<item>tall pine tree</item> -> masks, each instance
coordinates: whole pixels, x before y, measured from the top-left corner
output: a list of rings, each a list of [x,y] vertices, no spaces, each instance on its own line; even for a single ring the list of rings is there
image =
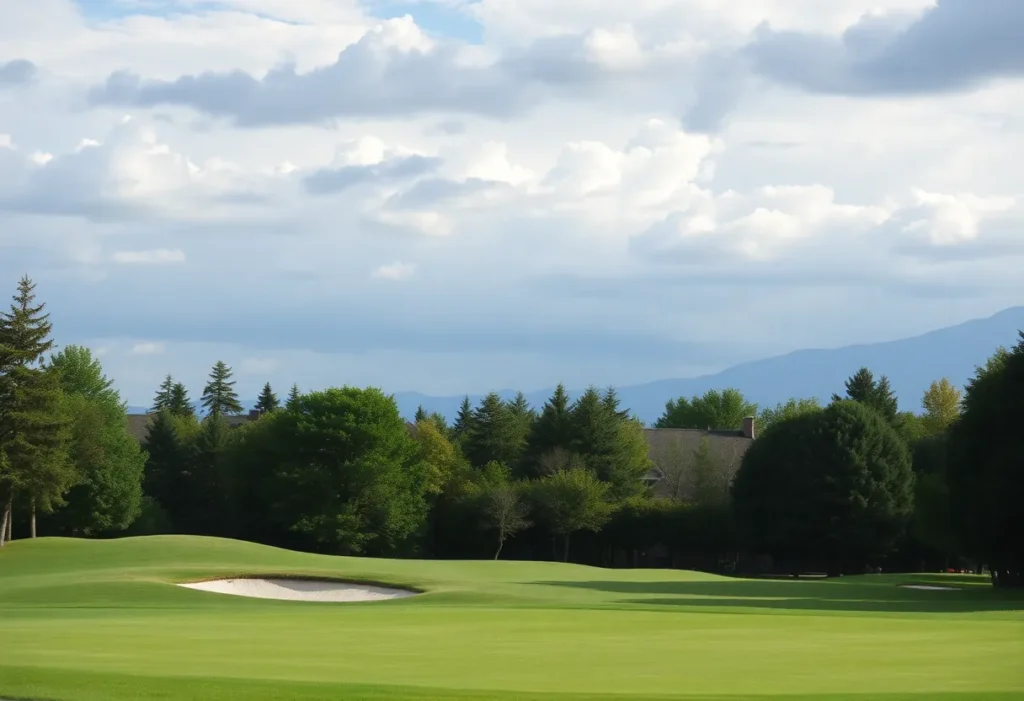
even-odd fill
[[[285,407],[290,410],[298,410],[301,394],[297,384],[293,384],[287,397]]]
[[[172,399],[172,395],[175,384],[172,374],[168,374],[161,383],[154,398],[153,404],[150,411],[155,412],[170,408]]]
[[[175,382],[171,388],[169,401],[166,408],[172,415],[182,418],[190,418],[195,416],[195,410],[189,397],[188,392],[183,383]]]
[[[68,458],[69,423],[64,413],[60,376],[57,371],[41,366],[40,361],[54,344],[50,337],[52,327],[44,304],[35,304],[35,284],[25,276],[19,282],[18,291],[8,312],[0,313],[0,514],[0,547],[4,543],[15,494],[24,494],[29,500],[33,538],[35,534],[35,516],[37,509],[49,510],[63,503],[61,498],[78,478]]]
[[[201,401],[202,406],[207,410],[208,415],[215,416],[236,415],[242,412],[242,407],[238,400],[238,396],[234,388],[235,382],[231,380],[232,374],[231,368],[222,361],[218,361],[212,369],[207,383],[204,389]]]
[[[523,470],[527,476],[542,476],[546,471],[544,467],[546,459],[558,451],[567,454],[571,448],[572,432],[572,423],[569,397],[563,385],[559,384],[552,395],[543,407],[539,416],[532,424],[522,465]]]
[[[473,413],[471,425],[464,438],[463,449],[467,458],[473,466],[479,469],[491,462],[499,462],[506,466],[517,465],[525,445],[525,437],[520,430],[517,418],[497,393],[490,393],[482,400],[481,404]]]
[[[271,412],[279,408],[280,403],[269,382],[264,385],[254,408],[262,414]]]
[[[464,397],[451,428],[451,436],[453,441],[460,444],[466,437],[470,430],[473,420],[473,407],[468,395]]]

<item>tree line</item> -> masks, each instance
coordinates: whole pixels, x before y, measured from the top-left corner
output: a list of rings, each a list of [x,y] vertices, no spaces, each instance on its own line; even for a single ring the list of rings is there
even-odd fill
[[[452,419],[419,410],[411,423],[401,417],[393,398],[374,388],[343,387],[302,393],[294,384],[282,402],[268,383],[259,395],[256,420],[236,421],[242,411],[229,365],[217,362],[195,406],[185,386],[168,375],[158,388],[142,446],[128,432],[124,404],[89,349],[70,345],[55,353],[48,318],[25,277],[8,312],[0,313],[0,544],[10,537],[14,522],[34,534],[108,537],[120,534],[180,533],[224,536],[325,553],[450,558],[510,557],[571,560],[603,565],[651,564],[650,552],[661,551],[664,564],[725,571],[856,572],[883,565],[890,569],[989,568],[998,585],[1020,585],[1024,433],[1016,426],[1024,380],[1024,343],[995,351],[963,391],[940,379],[924,394],[921,413],[901,412],[888,380],[862,367],[828,405],[799,398],[760,411],[733,388],[669,401],[655,428],[738,429],[746,416],[757,416],[758,433],[734,471],[711,451],[707,437],[679,461],[689,488],[660,491],[648,476],[667,479],[670,465],[654,463],[644,426],[622,406],[614,390],[590,388],[573,401],[560,385],[542,407],[532,408],[521,393],[507,401],[492,392],[475,406],[467,398]]]

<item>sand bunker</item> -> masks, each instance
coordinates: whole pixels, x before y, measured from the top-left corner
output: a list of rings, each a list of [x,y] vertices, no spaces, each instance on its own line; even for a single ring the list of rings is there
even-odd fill
[[[933,585],[899,585],[903,588],[921,590],[942,591],[957,591],[956,587]]]
[[[178,585],[186,588],[209,592],[255,598],[300,601],[327,602],[361,602],[393,599],[411,596],[418,592],[375,586],[332,581],[276,578],[236,578],[187,583]]]

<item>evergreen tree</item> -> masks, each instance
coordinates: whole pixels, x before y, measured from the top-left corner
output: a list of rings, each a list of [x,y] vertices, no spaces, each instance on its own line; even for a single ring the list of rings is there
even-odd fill
[[[479,469],[491,462],[498,462],[508,465],[517,464],[525,446],[525,438],[519,428],[518,420],[497,393],[490,393],[482,401],[480,406],[473,413],[470,427],[464,438],[463,449],[467,458],[474,467]]]
[[[527,443],[523,464],[524,472],[529,476],[539,476],[544,473],[543,464],[546,458],[556,452],[568,453],[572,439],[572,422],[569,397],[563,384],[559,384],[551,397],[544,405],[538,418],[533,422]]]
[[[414,423],[419,423],[428,419],[428,415],[422,405],[419,405],[416,411],[414,418]]]
[[[57,372],[40,366],[43,357],[54,345],[50,338],[51,326],[44,304],[35,305],[35,286],[29,278],[22,277],[9,312],[0,313],[0,516],[0,547],[4,542],[16,491],[28,495],[34,537],[36,509],[49,510],[62,503],[62,497],[76,479],[76,474],[67,457],[68,422],[64,414],[60,378]]]
[[[169,401],[166,408],[173,416],[183,418],[195,417],[195,411],[186,388],[183,383],[175,382],[171,388]]]
[[[269,382],[268,381],[263,388],[259,396],[255,407],[261,414],[268,413],[275,410],[279,407],[280,403]]]
[[[603,403],[607,410],[621,420],[626,420],[630,418],[630,414],[629,410],[620,410],[620,406],[621,402],[614,387],[608,387],[603,397]]]
[[[155,500],[166,512],[177,531],[189,506],[190,496],[190,438],[182,429],[185,422],[194,424],[194,419],[177,419],[166,409],[158,412],[148,428],[144,446],[148,455],[144,475],[144,492]]]
[[[461,442],[465,437],[469,431],[473,420],[473,408],[471,402],[467,394],[464,398],[457,413],[451,430],[452,434],[452,439],[457,443]]]
[[[871,371],[867,367],[862,367],[852,376],[845,383],[847,399],[859,402],[875,410],[893,426],[899,425],[898,410],[898,401],[890,385],[888,378],[883,375],[876,381]],[[833,393],[833,402],[841,401],[845,398]]]
[[[611,484],[611,493],[614,498],[624,498],[638,493],[641,489],[641,477],[650,468],[649,450],[639,424],[629,419],[622,419],[612,403],[606,401],[595,387],[590,387],[573,405],[571,411],[571,434],[570,449],[572,453],[579,455],[588,468],[600,479]]]
[[[297,384],[293,384],[287,397],[285,405],[288,410],[298,410],[301,394]]]
[[[172,395],[175,384],[172,376],[168,374],[160,385],[156,394],[150,411],[155,412],[170,408],[172,399]]]
[[[235,415],[242,412],[242,407],[238,400],[238,396],[234,389],[235,382],[231,380],[232,374],[231,368],[222,361],[217,361],[211,371],[209,380],[204,389],[201,401],[202,405],[211,416]]]
[[[185,532],[208,535],[226,535],[229,514],[225,474],[225,456],[229,443],[231,429],[222,414],[210,414],[202,422],[189,456],[189,470],[186,488],[188,496],[188,509],[179,516]]]

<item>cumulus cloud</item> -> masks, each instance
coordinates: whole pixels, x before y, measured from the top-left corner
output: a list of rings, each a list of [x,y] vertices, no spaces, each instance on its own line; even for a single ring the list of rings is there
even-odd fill
[[[184,105],[217,117],[228,117],[243,126],[327,122],[336,118],[380,115],[393,117],[433,111],[452,110],[502,116],[517,112],[531,99],[494,66],[466,64],[459,59],[458,46],[431,41],[408,16],[380,23],[339,53],[334,64],[299,73],[294,65],[280,65],[259,78],[241,71],[192,75],[172,81],[146,80],[132,73],[118,72],[90,93],[91,103],[135,106]]]
[[[154,130],[127,116],[101,140],[82,138],[74,150],[56,155],[39,152],[24,154],[8,148],[6,156],[0,153],[0,208],[46,215],[79,216],[102,220],[121,220],[155,215],[176,218],[214,218],[240,198],[249,202],[268,178],[254,174],[244,174],[232,164],[219,159],[196,163],[159,140]]]
[[[757,71],[776,80],[814,92],[862,95],[930,93],[968,89],[995,78],[1024,77],[1024,43],[1020,39],[1024,20],[1024,4],[1013,0],[939,0],[914,20],[904,14],[888,15],[868,14],[840,36],[793,31],[776,31],[765,24],[745,52]]]
[[[895,337],[995,311],[1020,301],[1024,182],[1015,165],[1024,159],[1024,100],[1017,84],[970,78],[947,90],[870,92],[859,70],[892,55],[913,31],[956,4],[929,0],[735,0],[639,0],[635,2],[484,0],[464,9],[484,25],[483,45],[471,46],[406,20],[367,19],[353,3],[237,0],[180,3],[175,16],[127,16],[83,22],[68,0],[40,0],[49,14],[17,9],[0,23],[4,58],[29,57],[52,77],[31,90],[0,91],[0,176],[0,277],[37,277],[62,343],[84,341],[111,348],[108,371],[142,402],[167,370],[201,382],[213,358],[223,357],[258,391],[264,377],[309,389],[338,381],[388,383],[389,390],[476,391],[494,387],[625,382],[712,370],[732,362],[792,349]],[[797,64],[827,89],[778,90]],[[67,96],[108,79],[85,105]],[[160,355],[132,355],[133,346],[163,345]],[[121,124],[121,104],[136,118]]]

